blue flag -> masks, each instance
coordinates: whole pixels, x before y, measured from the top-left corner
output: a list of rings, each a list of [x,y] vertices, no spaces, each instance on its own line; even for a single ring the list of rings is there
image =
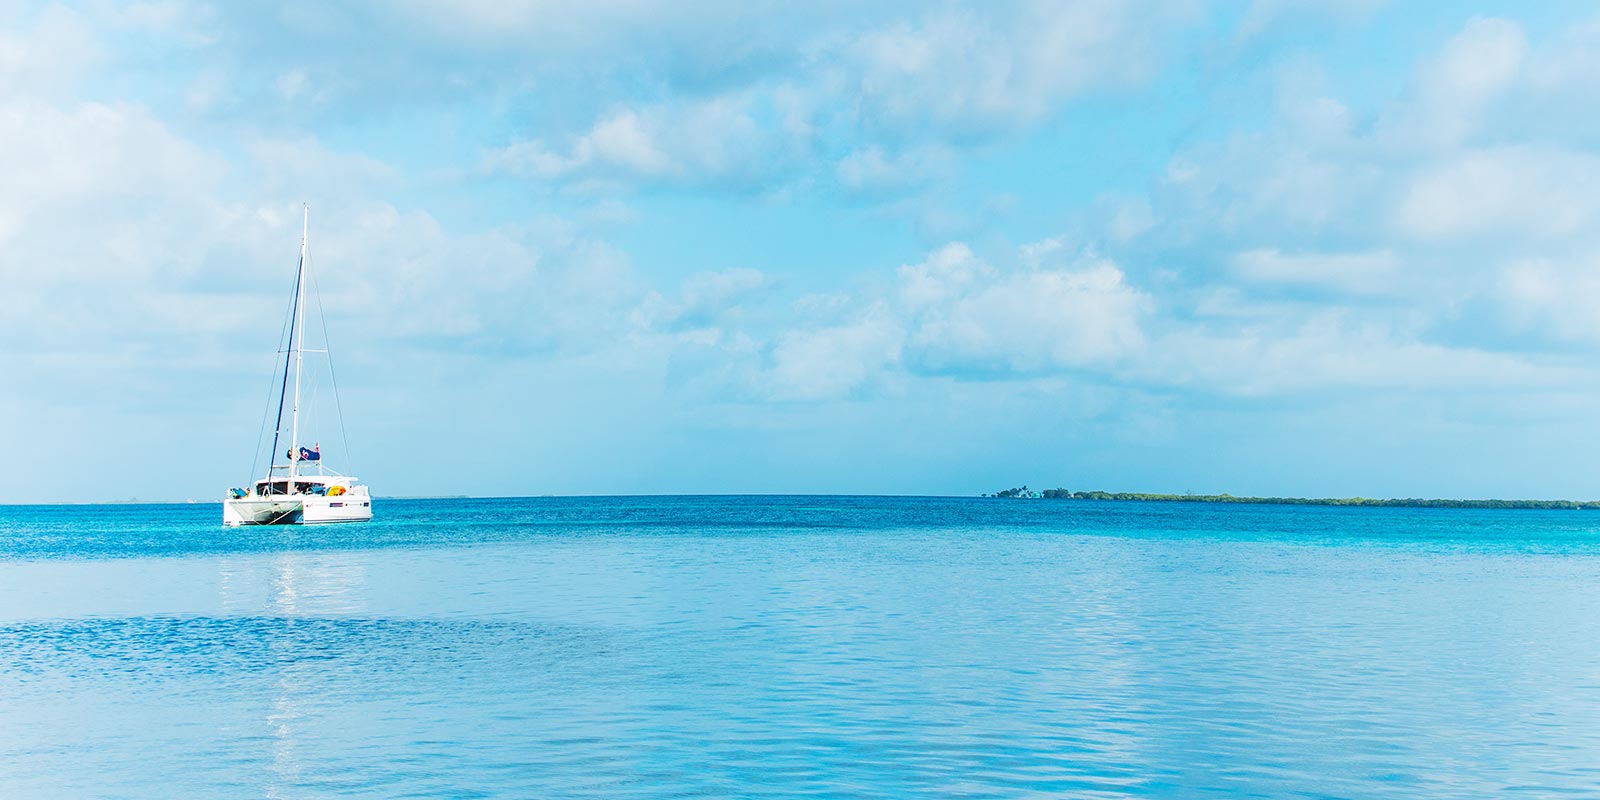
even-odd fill
[[[309,449],[302,446],[299,451],[300,456],[300,460],[309,461],[316,461],[320,460],[320,446],[316,449]]]

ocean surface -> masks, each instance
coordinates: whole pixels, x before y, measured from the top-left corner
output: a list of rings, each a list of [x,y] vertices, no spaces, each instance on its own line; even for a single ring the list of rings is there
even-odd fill
[[[994,798],[1141,797],[1197,798],[1546,797],[1600,795],[1600,512],[1359,508],[872,497],[629,497],[377,501],[370,525],[223,530],[219,505],[0,507],[0,797]]]

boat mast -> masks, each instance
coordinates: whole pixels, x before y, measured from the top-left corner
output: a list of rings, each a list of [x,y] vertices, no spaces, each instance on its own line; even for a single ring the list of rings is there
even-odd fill
[[[292,494],[297,473],[297,465],[300,457],[298,441],[298,410],[300,401],[301,370],[303,358],[303,317],[304,280],[307,257],[308,213],[308,204],[303,204],[303,225],[301,255],[297,279],[297,293],[294,305],[295,317],[291,324],[295,326],[295,345],[294,350],[295,372],[288,479],[289,483],[286,489]]]

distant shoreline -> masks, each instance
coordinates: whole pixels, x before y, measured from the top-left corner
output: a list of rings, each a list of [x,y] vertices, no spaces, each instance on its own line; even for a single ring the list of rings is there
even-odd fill
[[[1230,494],[1204,495],[1090,491],[1073,492],[1064,489],[1032,490],[1024,486],[991,494],[969,495],[888,495],[787,493],[721,494],[542,495],[433,495],[374,497],[379,501],[567,499],[646,498],[802,498],[809,497],[820,498],[1003,499],[1080,500],[1117,502],[1181,502],[1238,504],[1363,507],[1562,510],[1600,510],[1600,501],[1390,498],[1314,498],[1235,496]],[[0,507],[147,506],[221,505],[219,500],[129,500],[65,501],[21,503],[0,503]]]
[[[1090,500],[1135,502],[1185,502],[1277,505],[1420,508],[1514,509],[1553,510],[1600,510],[1600,501],[1547,500],[1451,499],[1397,498],[1379,499],[1358,497],[1344,498],[1255,497],[1226,494],[1212,495],[1184,495],[1149,493],[1090,491],[1071,491],[1064,489],[1031,490],[1024,486],[981,496],[1006,499]]]

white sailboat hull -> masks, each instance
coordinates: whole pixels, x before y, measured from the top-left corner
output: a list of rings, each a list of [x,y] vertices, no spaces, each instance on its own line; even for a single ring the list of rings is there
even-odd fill
[[[304,498],[300,524],[315,524],[368,521],[373,517],[369,495],[353,495],[331,497],[313,496]]]
[[[363,494],[349,494],[331,497],[318,495],[230,498],[225,500],[223,506],[223,524],[228,527],[247,525],[272,525],[319,524],[369,521],[372,517],[370,496]]]
[[[225,499],[223,506],[223,522],[225,526],[234,527],[246,525],[297,524],[302,512],[302,503],[300,499],[278,498],[259,498],[248,497]]]
[[[325,468],[319,443],[310,448],[301,446],[300,434],[302,365],[306,351],[304,333],[308,251],[309,210],[305,207],[294,299],[286,326],[289,348],[278,352],[286,354],[277,406],[278,410],[266,475],[255,481],[251,487],[232,489],[222,505],[224,526],[310,524],[368,521],[373,517],[368,489],[351,477]],[[293,390],[289,412],[287,463],[280,467],[277,461],[285,404],[288,399],[291,373]],[[341,436],[344,422],[340,411]]]

